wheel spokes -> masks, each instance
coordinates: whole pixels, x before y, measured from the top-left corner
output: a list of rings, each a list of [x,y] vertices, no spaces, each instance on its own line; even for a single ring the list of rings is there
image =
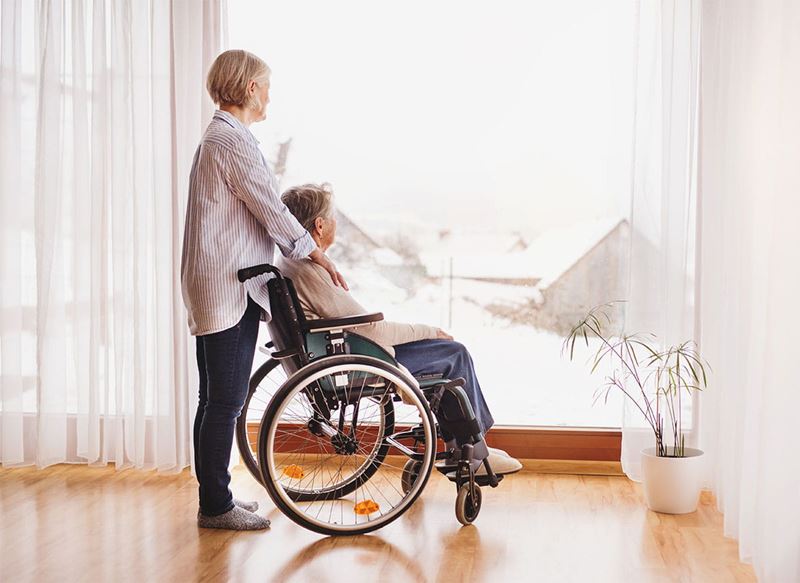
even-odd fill
[[[375,367],[363,365],[354,368],[338,367],[336,371],[318,375],[297,386],[270,409],[271,418],[265,418],[262,428],[265,460],[262,464],[265,479],[278,486],[280,495],[296,516],[333,531],[355,530],[366,525],[387,522],[400,513],[418,493],[421,486],[416,480],[411,489],[403,486],[403,467],[406,460],[394,447],[389,458],[390,444],[387,438],[396,432],[395,425],[398,419],[407,427],[418,425],[425,428],[426,442],[420,451],[426,462],[425,471],[429,473],[435,451],[435,434],[426,405],[414,394],[410,404],[394,402],[397,379]],[[410,387],[403,385],[401,391],[413,395]],[[322,398],[326,398],[324,407],[316,405]]]

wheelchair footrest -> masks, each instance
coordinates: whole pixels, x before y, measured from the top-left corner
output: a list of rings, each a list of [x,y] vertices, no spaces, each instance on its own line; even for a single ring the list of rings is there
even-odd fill
[[[475,475],[474,479],[476,484],[480,486],[492,486],[491,481],[489,475]],[[457,472],[455,470],[444,474],[446,478],[453,482],[458,481],[456,476]],[[498,474],[496,477],[498,484],[504,477],[504,475]]]

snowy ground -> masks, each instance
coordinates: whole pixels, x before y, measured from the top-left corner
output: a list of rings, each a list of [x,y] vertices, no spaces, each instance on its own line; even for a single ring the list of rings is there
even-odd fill
[[[600,402],[593,406],[593,393],[603,382],[601,370],[590,376],[586,361],[597,347],[576,349],[575,363],[561,356],[562,337],[527,326],[512,325],[493,317],[475,301],[495,299],[499,291],[490,284],[457,282],[454,286],[452,308],[452,326],[447,325],[450,318],[450,283],[425,285],[411,298],[406,300],[406,293],[376,279],[374,273],[349,270],[345,273],[357,300],[370,310],[382,311],[388,320],[426,323],[444,328],[471,350],[486,399],[498,424],[521,425],[603,427],[620,427],[622,410],[621,400],[615,394],[605,406]]]
[[[602,375],[591,377],[584,357],[590,354],[584,350],[574,363],[561,356],[562,338],[552,333],[539,331],[531,327],[509,324],[493,317],[477,305],[457,297],[453,303],[452,326],[448,327],[446,317],[434,318],[433,313],[421,321],[432,322],[446,329],[471,351],[484,394],[498,424],[521,425],[619,427],[621,420],[621,403],[614,398],[605,406],[600,405],[592,406],[594,389],[601,384]],[[384,309],[388,318],[414,322],[422,315],[416,302]],[[444,305],[439,314],[449,311]]]

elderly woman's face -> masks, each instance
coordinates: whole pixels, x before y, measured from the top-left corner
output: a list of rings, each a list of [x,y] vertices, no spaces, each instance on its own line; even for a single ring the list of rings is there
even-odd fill
[[[331,218],[327,220],[328,228],[328,246],[332,245],[335,241],[337,227],[337,223],[336,219],[335,214],[332,213]]]
[[[318,217],[315,222],[315,239],[322,250],[326,251],[335,241],[337,225],[335,215],[333,212],[330,218]]]

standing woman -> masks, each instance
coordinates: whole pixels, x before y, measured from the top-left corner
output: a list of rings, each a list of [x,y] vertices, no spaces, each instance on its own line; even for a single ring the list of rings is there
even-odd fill
[[[248,127],[265,119],[270,87],[270,68],[260,59],[247,51],[231,50],[218,55],[207,76],[207,90],[218,108],[195,154],[190,176],[181,270],[183,298],[187,308],[190,332],[195,336],[200,383],[199,400],[194,426],[195,468],[199,485],[198,526],[239,530],[264,529],[270,522],[254,513],[258,503],[235,500],[229,488],[230,476],[228,469],[236,420],[246,399],[261,312],[270,313],[264,275],[241,284],[236,277],[239,269],[263,263],[273,263],[275,245],[286,258],[308,258],[325,269],[335,284],[347,288],[343,278],[279,198],[276,181]]]

